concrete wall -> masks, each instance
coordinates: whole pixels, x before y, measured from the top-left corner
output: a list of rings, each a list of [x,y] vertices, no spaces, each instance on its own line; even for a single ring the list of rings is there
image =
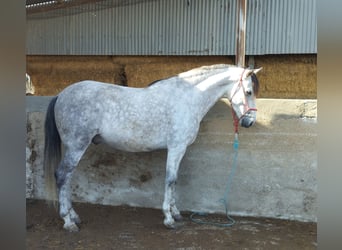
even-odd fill
[[[305,221],[317,221],[317,201],[317,104],[315,100],[271,99],[258,99],[258,120],[256,125],[247,129],[241,128],[239,137],[240,141],[238,167],[231,186],[229,200],[229,214],[284,218]],[[163,200],[166,152],[162,150],[146,153],[128,153],[115,150],[103,145],[91,145],[82,159],[74,175],[72,187],[74,201],[116,205],[126,204],[136,206],[160,208]],[[177,204],[181,210],[220,212],[224,213],[224,208],[218,201],[224,195],[231,168],[233,152],[232,144],[234,135],[230,107],[223,98],[211,109],[202,122],[197,140],[188,149],[180,167],[177,189]],[[41,97],[27,96],[27,197],[40,199],[44,199],[44,185],[42,168],[44,133],[43,129],[44,113],[50,97]]]

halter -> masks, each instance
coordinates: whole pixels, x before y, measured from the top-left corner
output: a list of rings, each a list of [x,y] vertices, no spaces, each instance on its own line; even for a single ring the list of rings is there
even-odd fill
[[[229,100],[231,104],[232,108],[232,114],[234,121],[234,130],[236,135],[237,135],[239,122],[249,111],[258,111],[256,110],[258,109],[249,107],[246,95],[244,85],[243,87],[242,80],[243,76],[246,69],[244,69],[241,75],[239,80],[238,85],[233,94]],[[234,96],[238,91],[241,87],[242,88],[244,93],[245,101],[244,103],[245,111],[239,118],[234,110],[232,100]]]

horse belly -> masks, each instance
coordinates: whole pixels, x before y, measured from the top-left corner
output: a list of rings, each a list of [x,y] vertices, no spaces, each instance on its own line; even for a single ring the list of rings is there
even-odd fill
[[[117,132],[111,131],[107,133],[101,133],[101,137],[103,142],[112,147],[121,150],[132,152],[145,152],[154,150],[159,149],[166,148],[166,136],[162,134],[156,134],[151,131],[143,131],[131,130],[125,129],[127,130],[121,130],[121,132]]]

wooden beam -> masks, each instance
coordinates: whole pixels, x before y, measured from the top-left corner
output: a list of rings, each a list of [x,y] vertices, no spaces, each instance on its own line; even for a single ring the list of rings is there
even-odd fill
[[[236,54],[235,61],[236,65],[241,67],[245,67],[245,58],[246,30],[246,22],[247,4],[247,0],[237,0],[237,10],[236,19],[237,23],[236,34]]]

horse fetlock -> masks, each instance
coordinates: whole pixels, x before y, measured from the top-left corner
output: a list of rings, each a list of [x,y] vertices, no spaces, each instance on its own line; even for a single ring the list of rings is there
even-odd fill
[[[80,222],[80,219],[78,215],[74,210],[71,206],[71,208],[69,207],[63,206],[63,204],[61,204],[60,207],[59,214],[61,218],[65,221],[70,221],[68,220],[78,223]]]
[[[70,213],[70,219],[77,224],[80,224],[81,222],[81,220],[78,214],[72,209],[71,209],[69,213]]]
[[[174,205],[176,204],[172,204],[170,210],[171,210],[171,214],[175,221],[182,221],[183,219],[183,218],[180,213],[176,206]]]

